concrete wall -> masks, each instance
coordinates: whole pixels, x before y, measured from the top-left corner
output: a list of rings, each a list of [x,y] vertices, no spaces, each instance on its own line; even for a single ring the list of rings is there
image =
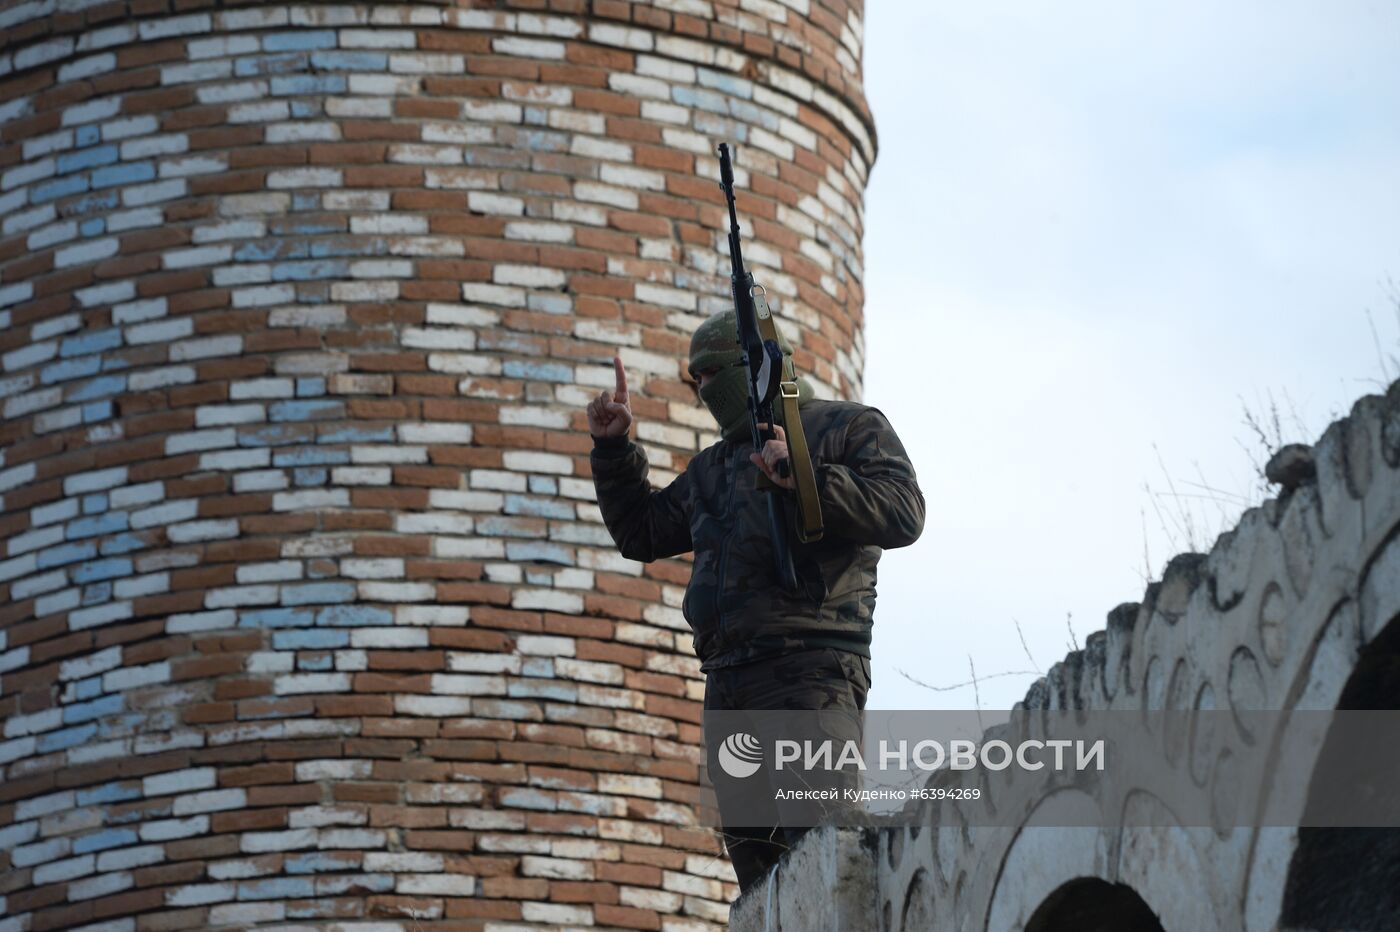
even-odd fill
[[[1190,742],[1162,733],[1156,758],[1139,762],[1140,781],[1109,799],[1102,787],[1044,783],[1019,799],[1015,828],[947,825],[864,831],[820,828],[803,839],[771,879],[737,902],[730,916],[733,930],[863,929],[902,932],[918,930],[1149,929],[1152,917],[1167,931],[1393,928],[1400,861],[1393,832],[1386,835],[1233,828],[1238,785],[1258,786],[1264,799],[1301,817],[1319,747],[1292,748],[1293,731],[1246,736],[1238,729],[1193,729]],[[1110,612],[1107,625],[1030,689],[1023,706],[1029,709],[1289,709],[1400,708],[1400,649],[1400,389],[1397,382],[1384,397],[1364,397],[1313,446],[1276,460],[1280,495],[1249,511],[1206,555],[1180,555],[1142,600]],[[1053,828],[1029,824],[1060,806],[1112,815],[1127,806],[1159,807],[1187,768],[1210,792],[1219,820],[1213,827],[1182,827],[1162,817],[1159,828]],[[996,778],[991,799],[1014,799],[1014,769]],[[1306,764],[1282,774],[1270,766],[1278,754]]]
[[[727,262],[715,143],[734,143],[748,260],[799,344],[798,363],[831,396],[858,394],[862,362],[861,199],[875,144],[859,80],[860,0],[517,0],[490,4],[0,0],[0,931],[84,928],[130,930],[242,927],[390,929],[606,928],[700,930],[722,926],[736,885],[715,834],[695,824],[701,680],[680,606],[686,561],[643,566],[618,558],[593,502],[583,404],[612,380],[612,353],[625,359],[654,482],[664,485],[711,436],[712,422],[682,382],[681,358],[692,328],[727,301]]]

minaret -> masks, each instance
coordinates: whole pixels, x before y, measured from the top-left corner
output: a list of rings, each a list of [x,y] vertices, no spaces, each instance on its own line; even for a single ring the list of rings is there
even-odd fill
[[[428,3],[252,5],[199,0],[5,0],[0,24],[0,931],[243,928],[379,930],[565,928],[709,930],[723,927],[736,887],[716,834],[695,820],[702,682],[680,606],[689,562],[634,563],[618,556],[593,500],[584,404],[610,381],[615,351],[633,376],[633,405],[657,485],[717,437],[681,378],[690,331],[727,301],[727,263],[715,144],[733,144],[747,259],[798,347],[796,360],[826,398],[858,395],[862,364],[862,199],[875,141],[860,81],[862,10],[858,0],[507,0],[488,10]]]

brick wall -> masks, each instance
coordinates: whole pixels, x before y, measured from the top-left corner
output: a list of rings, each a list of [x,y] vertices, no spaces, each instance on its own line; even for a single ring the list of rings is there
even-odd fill
[[[593,502],[583,404],[610,380],[614,351],[632,372],[639,435],[661,484],[715,436],[680,376],[689,332],[728,298],[715,143],[735,143],[748,259],[792,331],[799,364],[828,396],[858,394],[861,365],[861,198],[875,143],[859,82],[859,0],[521,0],[484,10],[433,5],[217,4],[198,0],[0,1],[0,932],[79,928],[137,930],[243,927],[394,929],[606,928],[696,930],[722,926],[736,886],[714,834],[694,824],[701,680],[680,605],[688,563],[637,564],[617,556]]]

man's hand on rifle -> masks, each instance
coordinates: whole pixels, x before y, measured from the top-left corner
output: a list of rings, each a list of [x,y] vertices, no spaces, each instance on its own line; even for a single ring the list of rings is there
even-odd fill
[[[762,470],[773,483],[785,489],[796,489],[796,482],[790,473],[787,477],[781,476],[778,470],[779,463],[788,459],[789,455],[784,428],[779,425],[774,427],[777,439],[770,439],[764,444],[761,454],[757,452],[749,454],[751,461]],[[765,422],[758,425],[762,429],[766,429],[769,425]]]
[[[596,437],[626,437],[633,420],[633,416],[630,407],[624,367],[620,357],[615,356],[613,360],[616,380],[616,386],[613,392],[603,391],[587,405],[587,415],[590,433]]]

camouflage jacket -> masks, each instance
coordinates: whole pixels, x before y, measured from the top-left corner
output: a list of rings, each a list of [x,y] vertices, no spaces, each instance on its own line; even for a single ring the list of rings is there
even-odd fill
[[[694,633],[696,652],[705,670],[753,661],[807,647],[836,647],[868,656],[876,593],[876,566],[883,550],[911,545],[922,531],[926,506],[912,466],[892,426],[879,409],[851,402],[812,399],[799,408],[812,457],[825,527],[823,540],[803,545],[790,536],[799,592],[790,595],[777,584],[766,500],[767,493],[754,488],[759,469],[750,461],[751,442],[720,441],[693,456],[686,469],[664,489],[653,489],[647,480],[648,466],[643,450],[625,438],[595,439],[591,462],[598,502],[605,522],[622,555],[645,563],[694,550],[694,563],[682,610]],[[787,491],[789,518],[795,511],[795,494]]]

